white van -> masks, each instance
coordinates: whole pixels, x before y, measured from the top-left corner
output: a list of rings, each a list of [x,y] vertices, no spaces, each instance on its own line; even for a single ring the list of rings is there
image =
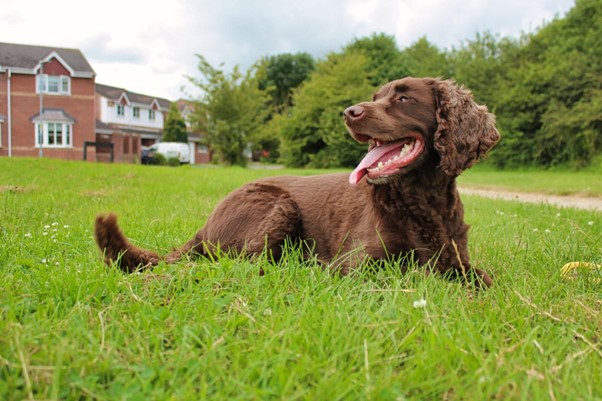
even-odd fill
[[[166,159],[175,158],[179,160],[181,164],[185,164],[190,163],[190,150],[189,145],[185,143],[171,142],[161,142],[152,145],[148,150],[148,157],[152,158],[155,154],[159,154],[163,155]]]

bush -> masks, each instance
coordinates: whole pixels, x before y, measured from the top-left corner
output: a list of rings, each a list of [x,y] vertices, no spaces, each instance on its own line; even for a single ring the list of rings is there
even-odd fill
[[[161,154],[157,153],[153,156],[152,163],[152,164],[159,165],[167,165],[167,159]]]
[[[175,166],[180,166],[181,164],[178,158],[174,157],[169,157],[171,158],[167,159],[167,165],[174,167]]]

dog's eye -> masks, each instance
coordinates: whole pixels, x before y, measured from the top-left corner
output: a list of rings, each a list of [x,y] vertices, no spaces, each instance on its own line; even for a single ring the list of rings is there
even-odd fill
[[[408,96],[402,95],[397,99],[397,101],[402,102],[406,102],[410,100],[410,98]]]

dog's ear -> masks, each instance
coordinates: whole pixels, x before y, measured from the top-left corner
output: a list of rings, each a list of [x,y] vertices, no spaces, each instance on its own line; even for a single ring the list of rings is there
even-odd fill
[[[434,137],[434,146],[441,158],[440,167],[448,176],[456,177],[470,167],[483,156],[498,142],[500,136],[495,126],[495,116],[488,111],[486,106],[475,104],[471,92],[450,80],[435,80],[434,87],[437,105],[436,115],[438,127]]]

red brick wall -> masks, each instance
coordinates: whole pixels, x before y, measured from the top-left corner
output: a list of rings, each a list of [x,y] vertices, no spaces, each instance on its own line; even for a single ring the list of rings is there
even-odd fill
[[[96,141],[113,143],[114,162],[133,163],[140,163],[140,157],[141,139],[139,135],[120,132],[114,132],[110,135],[100,134],[96,136]],[[102,162],[110,162],[110,148],[99,148],[96,156],[96,160]]]
[[[113,134],[113,141],[115,148],[115,162],[140,163],[140,147],[141,139],[139,135],[121,133],[119,134]]]
[[[43,66],[43,73],[49,75],[70,75],[69,71],[56,59],[53,59]]]
[[[80,160],[83,158],[83,141],[95,141],[95,87],[94,78],[77,78],[71,77],[71,96],[43,94],[43,108],[61,109],[76,120],[72,128],[72,148],[44,148],[44,157]],[[40,112],[40,97],[35,91],[36,75],[13,74],[11,78],[11,95],[12,141],[12,155],[37,157],[39,153],[39,148],[35,147],[35,127],[31,119]],[[0,113],[6,116],[8,120],[7,99],[7,73],[0,73]],[[68,75],[68,71],[59,63],[55,60],[44,66],[44,73]],[[2,146],[0,150],[0,156],[8,156],[8,121],[5,121],[2,127]],[[95,160],[95,153],[93,148],[88,148],[88,160]]]

